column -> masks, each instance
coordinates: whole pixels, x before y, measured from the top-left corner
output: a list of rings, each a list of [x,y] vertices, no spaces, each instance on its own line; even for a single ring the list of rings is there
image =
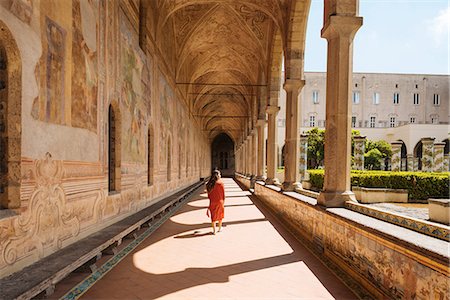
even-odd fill
[[[419,158],[415,157],[414,156],[413,163],[413,170],[416,171],[420,171],[418,170],[419,168],[418,169],[419,165]]]
[[[293,191],[297,188],[301,188],[299,168],[299,132],[300,128],[299,123],[300,119],[299,108],[299,95],[302,88],[304,87],[305,81],[298,79],[287,79],[284,84],[284,88],[286,92],[286,121],[285,144],[285,178],[282,187],[284,191]]]
[[[401,148],[403,144],[403,142],[399,141],[393,141],[395,142],[391,142],[392,153],[391,162],[391,170],[394,171],[400,171],[401,169]]]
[[[436,138],[426,137],[428,138],[423,138],[421,139],[422,143],[422,171],[425,172],[433,172],[433,157],[434,139]]]
[[[450,170],[449,171],[450,159],[449,154],[444,154],[444,159],[443,164],[444,168],[444,172],[449,172]]]
[[[414,159],[413,154],[407,154],[407,171],[414,171]]]
[[[301,134],[300,137],[300,168],[299,166],[300,172],[300,180],[307,180],[307,161],[308,135],[306,134]]]
[[[257,130],[255,129],[253,129],[251,133],[252,144],[251,153],[252,157],[251,174],[256,177],[257,173],[257,163],[258,157],[257,153],[258,147],[258,137]]]
[[[354,162],[353,169],[358,170],[364,170],[364,161],[365,147],[366,137],[364,136],[355,136],[354,139]]]
[[[277,130],[276,117],[280,108],[277,106],[267,106],[266,111],[268,115],[268,127],[267,150],[267,175],[266,184],[273,185],[281,185],[276,177],[277,163],[277,140],[276,142],[277,136]]]
[[[264,134],[265,124],[265,120],[258,120],[257,125],[258,139],[257,137],[258,142],[258,146],[257,165],[257,174],[256,172],[257,178],[255,179],[264,181],[266,179],[265,172],[265,139]]]
[[[327,54],[326,117],[325,154],[325,170],[324,187],[318,198],[319,205],[330,207],[343,207],[346,201],[356,201],[354,193],[350,191],[351,151],[351,120],[352,112],[351,101],[352,81],[353,39],[355,34],[362,24],[362,17],[356,17],[358,0],[345,2],[337,0],[326,1],[324,27],[322,31],[322,37],[327,39],[328,45]]]
[[[434,172],[443,172],[444,170],[444,151],[445,143],[443,142],[436,142],[438,143],[434,143]]]

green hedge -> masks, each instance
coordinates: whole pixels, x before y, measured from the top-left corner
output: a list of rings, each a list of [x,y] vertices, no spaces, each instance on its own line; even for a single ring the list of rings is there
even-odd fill
[[[357,171],[353,170],[351,173],[351,185],[354,186],[378,188],[408,189],[409,193],[409,199],[414,200],[425,200],[429,198],[438,198],[449,199],[449,185],[450,173],[403,172],[377,171]],[[308,170],[310,177],[310,182],[313,188],[320,190],[323,188],[324,174],[324,170]]]

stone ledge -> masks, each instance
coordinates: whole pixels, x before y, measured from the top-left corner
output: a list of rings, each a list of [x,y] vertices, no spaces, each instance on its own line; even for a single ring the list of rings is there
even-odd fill
[[[429,216],[430,220],[436,222],[448,225],[450,225],[450,200],[448,199],[428,199]]]
[[[408,190],[404,189],[375,188],[357,187],[352,187],[352,191],[355,193],[356,199],[362,203],[388,203],[393,202],[408,203]]]

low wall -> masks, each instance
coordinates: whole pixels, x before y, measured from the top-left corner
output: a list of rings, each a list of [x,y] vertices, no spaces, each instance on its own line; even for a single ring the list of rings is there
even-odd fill
[[[396,189],[376,188],[354,187],[353,186],[352,190],[355,194],[357,200],[362,203],[385,203],[389,202],[408,203],[408,190],[404,189]]]
[[[357,281],[377,298],[428,299],[449,299],[450,291],[448,284],[450,269],[448,265],[448,257],[443,257],[427,250],[369,228],[331,212],[317,205],[311,205],[258,183],[255,186],[255,194],[280,220],[286,224],[295,235],[311,248],[320,256],[331,261]],[[249,180],[240,176],[236,176],[237,180],[245,186],[249,186]]]
[[[431,221],[433,221],[444,224],[449,225],[450,225],[450,200],[448,199],[428,199],[429,207],[429,217]]]

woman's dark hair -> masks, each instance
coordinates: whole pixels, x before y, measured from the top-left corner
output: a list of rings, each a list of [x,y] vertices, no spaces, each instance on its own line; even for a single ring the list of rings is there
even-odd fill
[[[213,189],[216,182],[219,179],[220,173],[218,170],[213,170],[212,174],[209,180],[206,185],[207,191],[209,192]]]

